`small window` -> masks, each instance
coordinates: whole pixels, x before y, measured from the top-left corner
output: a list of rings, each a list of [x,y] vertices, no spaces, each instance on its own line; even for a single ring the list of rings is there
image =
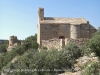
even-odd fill
[[[45,29],[47,29],[46,27]]]
[[[58,30],[58,29],[57,28],[57,30]]]

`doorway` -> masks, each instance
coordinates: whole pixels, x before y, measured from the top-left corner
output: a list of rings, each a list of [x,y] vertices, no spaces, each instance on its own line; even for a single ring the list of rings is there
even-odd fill
[[[59,38],[61,42],[61,44],[60,42],[61,46],[65,46],[65,37],[63,36],[59,36]]]

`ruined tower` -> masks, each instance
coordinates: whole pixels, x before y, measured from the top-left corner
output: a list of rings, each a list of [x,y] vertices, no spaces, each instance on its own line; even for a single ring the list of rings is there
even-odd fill
[[[7,49],[7,51],[11,51],[14,47],[15,48],[19,45],[21,45],[21,43],[17,38],[17,36],[10,36],[9,41],[9,45]]]
[[[15,42],[16,43],[18,41],[17,38],[17,36],[10,36],[9,41],[9,46],[13,46]]]

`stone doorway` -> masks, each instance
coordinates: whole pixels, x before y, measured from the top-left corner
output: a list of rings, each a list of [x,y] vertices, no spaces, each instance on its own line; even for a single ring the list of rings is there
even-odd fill
[[[60,47],[65,46],[65,37],[63,36],[59,36],[60,42],[60,46],[62,46]]]

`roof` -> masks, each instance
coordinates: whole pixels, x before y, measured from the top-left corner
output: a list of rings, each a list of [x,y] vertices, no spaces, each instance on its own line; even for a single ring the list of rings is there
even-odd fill
[[[40,24],[74,24],[74,25],[87,24],[89,22],[83,18],[62,18],[58,17],[60,18],[54,17],[44,17],[44,20],[40,21]]]

